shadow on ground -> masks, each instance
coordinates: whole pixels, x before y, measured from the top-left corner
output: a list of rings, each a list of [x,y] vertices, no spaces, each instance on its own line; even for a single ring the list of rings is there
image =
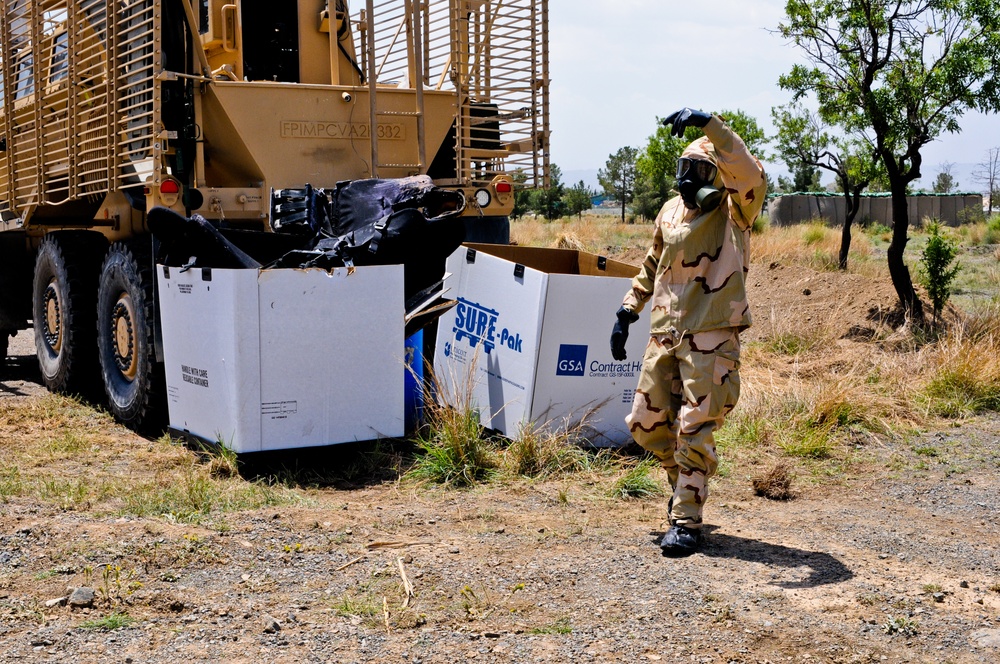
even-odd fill
[[[42,381],[36,356],[15,355],[6,357],[0,365],[0,393],[13,396],[26,396],[30,394],[17,384],[28,382],[40,385]]]
[[[706,526],[706,537],[698,555],[714,558],[731,558],[749,562],[759,563],[769,568],[782,568],[790,570],[805,568],[809,571],[804,577],[796,580],[773,580],[771,584],[787,589],[808,588],[844,582],[854,577],[854,573],[844,564],[829,554],[801,549],[725,534],[712,533],[714,527]],[[653,532],[657,545],[665,533]]]
[[[245,480],[278,482],[294,488],[329,488],[349,490],[397,481],[410,465],[414,450],[410,442],[397,440],[377,440],[335,445],[326,447],[255,453],[239,456],[239,473]]]

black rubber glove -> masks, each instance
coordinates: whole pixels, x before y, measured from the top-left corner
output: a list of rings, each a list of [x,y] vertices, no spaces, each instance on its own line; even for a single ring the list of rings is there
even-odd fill
[[[614,326],[611,338],[611,347],[612,357],[617,361],[624,361],[627,357],[625,346],[628,336],[628,329],[631,323],[639,319],[639,315],[628,311],[623,307],[616,313],[617,321]]]
[[[687,126],[693,126],[698,128],[702,128],[708,123],[712,116],[711,114],[698,110],[685,107],[672,113],[662,121],[663,126],[672,125],[671,134],[676,137],[682,137]]]

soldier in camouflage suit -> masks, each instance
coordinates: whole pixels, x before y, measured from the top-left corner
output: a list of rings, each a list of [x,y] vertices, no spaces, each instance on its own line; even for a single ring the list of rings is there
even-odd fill
[[[647,300],[652,300],[650,336],[632,410],[626,420],[637,443],[657,456],[667,471],[673,491],[670,506],[670,528],[660,544],[666,554],[683,555],[695,551],[701,541],[702,514],[707,495],[707,481],[716,471],[718,462],[713,434],[739,399],[740,332],[751,324],[744,279],[748,268],[750,228],[761,212],[767,190],[763,168],[738,136],[719,117],[686,108],[669,116],[664,122],[680,137],[688,124],[703,128],[705,136],[688,145],[678,162],[677,181],[680,194],[666,202],[656,218],[653,244],[619,311],[612,338],[612,354],[619,360],[625,359],[624,346],[629,324],[635,321]]]

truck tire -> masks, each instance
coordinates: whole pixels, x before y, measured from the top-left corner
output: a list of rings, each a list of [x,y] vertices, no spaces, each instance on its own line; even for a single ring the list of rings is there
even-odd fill
[[[136,431],[156,426],[163,409],[161,405],[162,366],[156,362],[154,343],[154,274],[147,240],[113,243],[100,270],[100,283],[97,296],[97,344],[102,376],[110,410],[117,419]]]
[[[509,218],[505,216],[486,216],[482,217],[464,217],[466,232],[465,242],[499,244],[506,245],[510,243],[510,225]]]
[[[47,235],[42,241],[36,256],[33,284],[32,310],[35,329],[36,352],[43,381],[46,387],[52,392],[88,394],[94,387],[97,374],[95,329],[94,320],[98,270],[103,252],[102,246],[87,234],[61,232]]]

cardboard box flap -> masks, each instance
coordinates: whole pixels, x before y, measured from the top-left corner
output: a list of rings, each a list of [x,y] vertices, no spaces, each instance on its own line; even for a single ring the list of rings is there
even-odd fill
[[[603,276],[633,278],[639,271],[639,267],[586,252],[570,249],[525,247],[514,245],[501,245],[466,243],[466,247],[548,274],[561,274],[591,276]]]

